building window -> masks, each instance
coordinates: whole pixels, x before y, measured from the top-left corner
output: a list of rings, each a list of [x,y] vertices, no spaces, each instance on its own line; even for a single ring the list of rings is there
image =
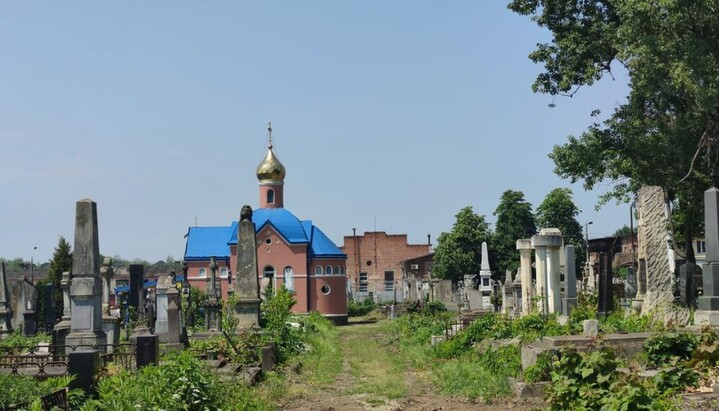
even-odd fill
[[[332,269],[332,267],[328,265],[329,266],[326,266],[325,270],[325,274],[327,275],[331,275],[333,274]]]
[[[265,267],[263,270],[263,277],[266,278],[274,278],[275,274],[275,270],[274,267],[270,266],[265,266]]]
[[[321,292],[325,295],[329,295],[331,291],[331,289],[329,285],[325,284],[321,287]]]
[[[321,275],[323,274],[323,270],[322,266],[316,266],[315,271],[315,275]]]
[[[270,204],[274,204],[275,200],[275,194],[273,189],[269,189],[267,192],[267,203]]]
[[[342,275],[346,274],[345,269],[345,267],[344,266],[340,266],[341,274],[344,274]]]
[[[706,252],[706,245],[705,241],[697,240],[696,243],[696,253],[699,254],[705,254]]]
[[[361,272],[359,275],[359,283],[358,288],[359,286],[359,292],[367,292],[368,290],[368,274],[365,272]]]
[[[206,277],[206,269],[204,268],[200,268],[198,275],[200,277]]]
[[[220,271],[220,277],[223,278],[227,278],[228,276],[228,269],[226,267],[222,267]]]
[[[337,275],[341,274],[340,267],[341,266],[335,266],[334,269],[334,274]]]
[[[387,291],[394,291],[394,272],[392,271],[385,271],[384,274],[384,279],[385,285],[384,290]]]
[[[283,271],[284,277],[284,284],[286,289],[290,291],[293,291],[294,287],[294,277],[293,268],[290,266],[286,266]]]

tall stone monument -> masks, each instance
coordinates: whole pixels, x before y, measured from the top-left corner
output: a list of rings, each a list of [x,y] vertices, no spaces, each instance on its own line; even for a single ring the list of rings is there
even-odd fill
[[[703,295],[697,299],[698,310],[695,312],[694,319],[696,325],[708,325],[715,326],[719,325],[719,190],[712,188],[704,192],[705,212],[705,238],[706,246],[705,263],[703,267]]]
[[[78,351],[92,350],[87,345],[105,344],[105,335],[102,329],[102,282],[100,277],[99,246],[96,203],[89,199],[84,199],[77,202],[76,207],[76,218],[73,257],[73,276],[70,288],[71,312],[72,312],[70,333],[66,336],[66,344],[76,346]]]
[[[566,245],[565,248],[565,284],[564,288],[565,292],[563,302],[563,314],[568,316],[577,303],[576,280],[575,245]]]
[[[6,283],[5,266],[4,262],[0,261],[0,335],[12,331],[11,321],[12,315],[8,298],[9,295]]]
[[[532,236],[531,240],[531,244],[535,251],[535,262],[537,279],[536,290],[536,295],[540,297],[538,303],[538,308],[541,313],[561,313],[561,302],[559,252],[562,245],[562,239],[561,232],[555,228],[544,228],[536,235]]]
[[[521,309],[522,315],[528,315],[532,310],[532,299],[533,295],[532,282],[532,248],[530,239],[520,239],[516,241],[516,247],[520,254],[520,274],[519,274],[521,285]]]
[[[491,309],[491,298],[493,291],[493,287],[492,276],[489,258],[488,247],[486,242],[482,242],[480,270],[479,276],[480,280],[479,290],[481,294],[482,309]]]
[[[172,282],[172,276],[165,274],[161,274],[157,280],[156,291],[156,312],[157,318],[155,324],[155,332],[159,337],[161,343],[168,343],[168,291],[175,288]]]
[[[255,225],[252,221],[252,210],[250,206],[246,205],[242,207],[240,221],[238,225],[238,241],[237,248],[235,294],[238,298],[238,302],[235,308],[235,314],[238,319],[238,328],[244,328],[259,325],[261,299],[260,298],[260,293],[256,247]]]
[[[672,279],[674,275],[672,266],[674,259],[669,244],[667,211],[664,191],[661,187],[651,186],[646,186],[639,189],[637,210],[639,215],[638,224],[638,242],[640,258],[644,258],[646,266],[646,291],[643,298],[642,309],[642,314],[646,315],[658,308],[664,308],[670,306],[673,301],[673,288]]]

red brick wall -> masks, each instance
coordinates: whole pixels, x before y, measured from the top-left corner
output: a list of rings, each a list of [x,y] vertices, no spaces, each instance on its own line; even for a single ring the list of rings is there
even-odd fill
[[[384,291],[385,271],[394,271],[395,286],[399,288],[402,274],[401,261],[428,254],[431,250],[427,244],[407,244],[407,234],[388,234],[384,232],[365,232],[364,235],[352,236],[345,236],[343,246],[339,248],[347,255],[346,270],[348,278],[352,285],[352,290],[358,290],[359,282],[359,272],[366,272],[368,276],[368,291]],[[358,256],[360,265],[358,271]]]

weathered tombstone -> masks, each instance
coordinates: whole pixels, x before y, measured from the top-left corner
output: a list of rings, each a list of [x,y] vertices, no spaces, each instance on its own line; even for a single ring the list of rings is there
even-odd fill
[[[695,312],[694,319],[696,325],[708,325],[715,326],[719,325],[719,190],[712,188],[704,192],[705,210],[705,240],[706,244],[705,263],[703,267],[703,295],[697,299],[698,310]]]
[[[478,288],[481,294],[482,300],[482,309],[491,309],[492,294],[494,294],[493,282],[491,278],[492,274],[490,265],[488,249],[486,242],[482,242],[480,271],[479,276],[480,284]],[[495,311],[498,307],[494,307]]]
[[[641,313],[645,294],[646,294],[646,261],[643,257],[638,259],[637,276],[637,291],[636,295],[632,301],[632,309],[637,313]],[[641,247],[640,250],[641,253]]]
[[[114,351],[114,346],[119,344],[120,330],[120,317],[111,315],[110,307],[109,303],[111,279],[114,274],[114,271],[112,267],[112,259],[109,257],[105,257],[100,272],[102,279],[102,308],[103,318],[102,329],[106,336],[106,342],[108,345],[106,350],[108,354]]]
[[[203,304],[205,311],[205,323],[208,329],[212,331],[220,331],[220,319],[221,301],[219,291],[216,287],[217,271],[218,266],[215,257],[210,257],[210,266],[209,266],[211,274],[207,283],[207,299]]]
[[[3,261],[0,261],[0,334],[5,334],[12,331],[11,321],[12,315],[8,298],[9,294],[6,283],[5,265]]]
[[[634,299],[637,294],[637,275],[635,271],[634,267],[628,267],[627,272],[627,277],[625,283],[625,290],[626,298],[630,299]]]
[[[687,262],[680,267],[679,280],[679,295],[681,304],[686,307],[691,308],[695,306],[696,302],[696,285],[694,279],[694,275],[697,270],[700,270],[699,266],[695,264]]]
[[[172,287],[168,289],[166,294],[167,298],[167,347],[173,349],[181,348],[181,326],[180,317],[181,319],[180,311],[181,307],[180,298],[180,294],[176,287]]]
[[[69,389],[81,389],[86,393],[90,393],[94,390],[95,376],[100,372],[100,358],[99,351],[95,350],[77,350],[79,351],[70,352],[68,358],[68,373],[74,376],[73,380],[69,384]]]
[[[596,336],[598,333],[598,321],[595,319],[591,319],[587,320],[583,320],[583,333],[585,336],[592,337]]]
[[[134,337],[136,346],[136,365],[138,369],[148,365],[157,365],[159,357],[159,339],[157,335],[151,334],[147,334],[145,335],[138,335]]]
[[[255,224],[252,221],[252,210],[247,204],[242,208],[240,221],[238,225],[238,237],[236,271],[235,294],[238,298],[237,304],[235,308],[235,314],[238,319],[238,329],[248,327],[259,325],[260,309],[259,280],[256,249]]]
[[[63,310],[61,320],[60,322],[56,324],[53,330],[53,345],[64,346],[66,343],[66,337],[71,328],[71,314],[70,285],[71,279],[70,272],[62,272],[62,276],[60,284],[63,296]]]
[[[565,288],[565,295],[563,303],[563,315],[569,315],[571,311],[577,304],[576,289],[576,279],[575,246],[571,245],[565,245]]]
[[[559,250],[562,244],[562,236],[558,229],[552,228],[541,229],[539,234],[532,236],[531,240],[531,244],[535,251],[536,256],[535,261],[537,280],[537,296],[541,296],[538,302],[538,307],[541,313],[557,313],[561,312],[561,300],[559,262]]]
[[[156,312],[157,318],[155,324],[155,333],[158,334],[160,342],[163,343],[168,342],[168,298],[167,294],[170,289],[174,288],[172,284],[172,278],[166,274],[161,274],[157,281],[155,297],[156,295],[156,306],[157,304]]]
[[[76,208],[76,217],[73,259],[73,278],[70,286],[71,316],[71,330],[65,339],[68,345],[76,346],[77,350],[83,351],[92,350],[91,346],[105,343],[106,339],[102,327],[102,287],[99,270],[99,245],[96,203],[88,199],[77,201]]]
[[[23,287],[25,299],[25,304],[23,314],[23,336],[34,336],[37,332],[37,326],[35,309],[36,293],[36,285],[25,279],[23,283]]]
[[[532,249],[531,240],[527,239],[520,239],[516,241],[516,247],[520,254],[520,274],[517,275],[521,278],[521,311],[524,316],[532,311],[531,303],[533,295],[532,282],[531,259],[531,255]]]
[[[617,245],[617,240],[614,236],[609,238],[593,240],[590,244],[589,251],[599,253],[599,273],[598,296],[598,309],[597,316],[603,316],[614,310],[613,301],[614,292],[613,285],[613,270],[612,268],[613,254]]]
[[[669,246],[669,237],[667,227],[667,208],[663,188],[654,186],[646,186],[639,189],[637,209],[639,215],[638,226],[638,243],[640,254],[640,258],[644,257],[646,264],[646,290],[642,305],[642,314],[648,314],[659,308],[667,308],[673,303],[673,291],[673,252]]]

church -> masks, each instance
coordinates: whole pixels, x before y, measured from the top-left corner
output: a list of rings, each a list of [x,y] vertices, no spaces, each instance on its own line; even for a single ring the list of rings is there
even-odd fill
[[[268,149],[266,155],[257,168],[256,173],[259,183],[259,208],[254,209],[252,219],[255,225],[258,268],[262,295],[270,287],[275,290],[282,285],[293,292],[297,302],[292,310],[297,313],[319,312],[335,323],[343,324],[347,323],[347,296],[346,255],[310,220],[301,220],[284,207],[283,189],[286,170],[273,151],[272,138],[272,129],[270,124]],[[232,274],[236,266],[236,257],[239,222],[235,221],[227,226],[213,227],[190,227],[188,231],[184,259],[187,265],[187,279],[191,285],[205,290],[211,277],[210,259],[214,257],[217,266],[216,277],[222,297],[226,298],[228,290],[232,289]]]

